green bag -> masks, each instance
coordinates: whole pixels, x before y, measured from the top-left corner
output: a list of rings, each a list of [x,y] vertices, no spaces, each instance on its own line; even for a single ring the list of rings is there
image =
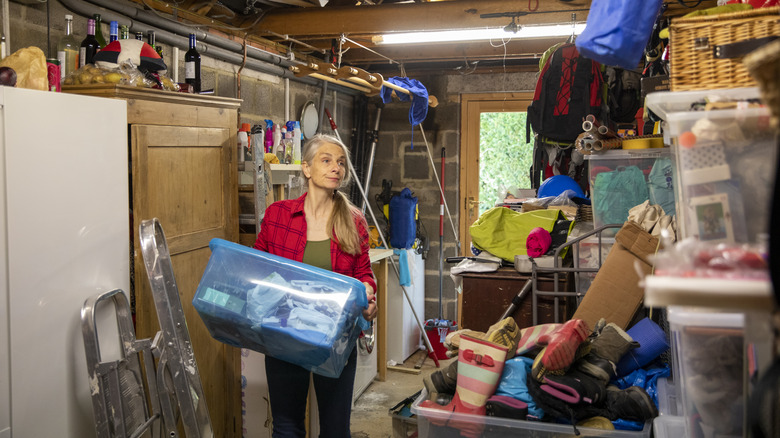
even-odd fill
[[[506,261],[514,262],[514,255],[526,255],[526,243],[528,235],[533,228],[540,227],[552,233],[557,221],[566,220],[561,211],[557,209],[544,209],[521,213],[505,207],[494,207],[481,215],[470,227],[470,232],[473,244],[479,249],[484,250]],[[571,232],[571,222],[568,231]]]

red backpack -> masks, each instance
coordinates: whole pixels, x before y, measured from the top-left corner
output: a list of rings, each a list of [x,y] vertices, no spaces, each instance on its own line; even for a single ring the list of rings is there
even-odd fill
[[[527,120],[534,132],[551,140],[567,143],[573,143],[582,131],[582,123],[586,115],[593,114],[598,120],[602,114],[602,96],[604,83],[600,64],[581,55],[572,42],[559,46],[546,61],[537,81],[533,101],[528,109]]]

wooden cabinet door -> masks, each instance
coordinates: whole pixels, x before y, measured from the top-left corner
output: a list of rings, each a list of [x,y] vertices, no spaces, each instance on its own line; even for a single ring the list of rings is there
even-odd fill
[[[210,335],[192,305],[192,299],[210,256],[209,241],[215,237],[233,241],[237,240],[236,206],[237,194],[235,177],[231,175],[231,155],[235,146],[231,130],[226,128],[168,126],[135,124],[130,127],[132,163],[132,200],[135,229],[144,220],[157,217],[164,230],[179,291],[214,431],[216,437],[241,437],[240,355],[236,349],[214,340]],[[136,331],[139,338],[150,337],[159,330],[156,312],[140,250],[138,236],[134,236],[135,256]]]

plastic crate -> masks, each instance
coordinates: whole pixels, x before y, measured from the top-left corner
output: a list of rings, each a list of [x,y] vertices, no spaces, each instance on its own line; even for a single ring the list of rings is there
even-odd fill
[[[424,390],[413,404],[411,410],[417,417],[418,432],[420,438],[450,438],[460,436],[458,429],[448,426],[440,426],[436,423],[457,422],[473,425],[483,425],[482,438],[502,438],[512,436],[532,436],[538,438],[598,437],[619,438],[651,438],[652,421],[645,422],[643,430],[637,431],[607,430],[577,426],[580,435],[576,435],[573,426],[560,424],[518,420],[496,417],[466,414],[452,413],[432,408],[421,407],[420,403],[427,399],[427,394]]]
[[[648,200],[653,204],[660,204],[668,215],[674,215],[676,210],[674,186],[675,182],[673,156],[670,148],[651,148],[653,149],[615,150],[584,156],[589,163],[589,177],[593,222],[594,228],[610,224],[622,224],[627,220],[629,209]],[[614,235],[617,230],[607,234]]]
[[[362,327],[367,325],[360,313],[368,305],[364,285],[356,279],[220,239],[211,239],[210,246],[212,253],[193,300],[193,304],[213,338],[232,346],[247,348],[296,364],[313,372],[329,377],[337,377],[341,372]]]
[[[685,420],[682,416],[662,415],[655,418],[653,422],[653,430],[654,438],[684,438],[687,436],[685,430]]]
[[[417,417],[413,416],[409,417],[396,414],[391,415],[392,423],[393,438],[413,438],[418,436],[418,432]]]
[[[692,237],[715,243],[754,243],[760,241],[760,236],[767,233],[770,203],[774,181],[777,149],[773,130],[770,126],[770,112],[768,108],[748,104],[745,100],[759,98],[758,88],[741,88],[700,91],[651,93],[648,97],[648,107],[655,113],[664,118],[664,133],[674,152],[677,171],[677,212],[678,238]],[[702,111],[690,111],[692,103],[737,101],[736,108]]]
[[[743,436],[743,426],[745,415],[746,383],[745,354],[745,315],[741,313],[721,313],[692,308],[673,307],[668,308],[668,319],[671,333],[673,354],[673,367],[680,391],[682,406],[682,415],[685,419],[686,435],[698,437],[701,430],[708,430],[722,437]]]

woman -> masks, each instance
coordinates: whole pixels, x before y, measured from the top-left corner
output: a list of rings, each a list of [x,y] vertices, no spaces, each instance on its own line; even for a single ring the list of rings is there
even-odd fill
[[[298,199],[278,201],[267,207],[254,248],[355,278],[365,285],[369,305],[362,315],[369,321],[375,318],[377,312],[374,294],[376,284],[369,258],[369,239],[366,221],[361,212],[338,190],[349,182],[349,161],[348,150],[337,138],[317,134],[304,147],[301,167],[308,184],[308,191]],[[305,437],[305,412],[310,372],[300,367],[266,355],[266,371],[273,422],[273,437]],[[313,374],[320,422],[320,436],[331,438],[350,437],[350,414],[356,366],[356,350],[354,345],[345,367],[339,378],[329,378]]]

